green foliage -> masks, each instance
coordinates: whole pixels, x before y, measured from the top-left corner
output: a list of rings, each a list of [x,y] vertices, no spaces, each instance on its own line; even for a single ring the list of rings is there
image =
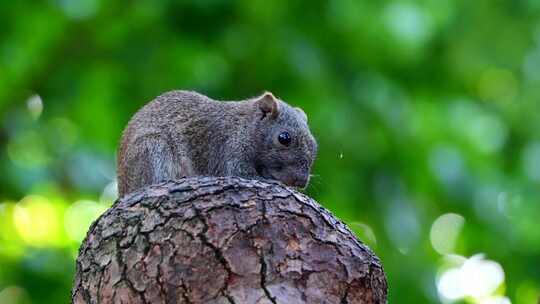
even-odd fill
[[[536,303],[540,293],[540,189],[540,0],[522,0],[328,1],[270,1],[252,0],[150,1],[53,0],[47,1],[0,1],[0,269],[0,303],[67,303],[74,270],[74,258],[87,226],[115,199],[115,149],[123,127],[138,107],[164,91],[181,88],[196,90],[218,99],[241,99],[268,90],[305,110],[321,147],[309,193],[343,220],[380,256],[390,281],[390,303],[449,303],[448,296],[464,303]]]

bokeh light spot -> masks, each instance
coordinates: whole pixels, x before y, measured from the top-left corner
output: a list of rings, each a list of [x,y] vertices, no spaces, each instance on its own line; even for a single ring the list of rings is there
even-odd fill
[[[43,197],[34,195],[24,197],[15,207],[13,216],[15,227],[18,233],[23,240],[30,245],[35,246],[46,246],[58,244],[61,237],[60,225],[59,224],[61,216],[55,207],[50,201]]]
[[[48,126],[49,133],[48,135],[50,140],[54,145],[55,150],[62,152],[68,151],[76,142],[78,135],[78,131],[76,126],[73,122],[66,118],[54,118],[49,121]]]
[[[8,143],[7,148],[8,156],[13,163],[24,168],[30,168],[42,166],[48,163],[50,160],[43,137],[35,131],[25,131],[13,137]]]
[[[70,239],[79,243],[84,239],[89,227],[101,214],[107,210],[107,206],[93,201],[86,200],[82,200],[76,202],[68,208],[65,214],[65,218],[64,223],[66,232]]]
[[[490,68],[483,72],[480,77],[477,84],[478,95],[484,100],[505,101],[511,101],[516,97],[518,89],[518,82],[512,72],[504,69]]]
[[[493,296],[486,298],[479,301],[480,304],[511,304],[511,302],[507,297],[501,296]]]
[[[506,142],[508,134],[508,126],[496,115],[487,111],[477,103],[469,100],[458,100],[451,105],[450,112],[450,117],[452,124],[459,136],[464,138],[473,147],[480,152],[487,153],[499,152]]]
[[[117,179],[114,179],[114,180],[107,184],[103,190],[99,200],[100,202],[101,203],[106,205],[109,206],[118,198],[118,192],[117,187],[118,189]]]
[[[100,4],[100,0],[58,0],[58,4],[67,16],[73,19],[80,20],[89,18],[96,14],[99,8]]]
[[[399,201],[394,203],[387,214],[386,227],[387,232],[391,240],[399,251],[404,254],[407,254],[412,247],[417,243],[420,233],[420,225],[416,210],[407,203],[405,202]]]
[[[439,279],[437,285],[439,293],[444,299],[449,300],[457,300],[465,296],[463,291],[461,284],[455,283],[460,281],[461,275],[458,269],[451,269],[443,273]]]
[[[481,298],[492,294],[504,281],[504,272],[500,264],[496,262],[484,259],[482,255],[476,255],[466,261],[461,268],[462,277],[465,294],[477,298]]]
[[[23,245],[15,230],[13,219],[13,215],[15,207],[15,204],[10,202],[4,202],[0,204],[0,255],[11,256],[19,256],[23,253],[24,249]]]
[[[537,182],[540,182],[540,142],[530,142],[524,149],[522,153],[522,167],[528,178]]]
[[[430,233],[430,240],[433,247],[438,253],[443,254],[449,254],[454,252],[456,243],[462,228],[465,222],[465,220],[461,215],[453,213],[448,213],[442,215],[436,219],[432,225]]]
[[[364,223],[360,222],[354,222],[350,224],[352,229],[359,238],[364,242],[368,244],[371,248],[375,248],[377,244],[377,241],[376,236],[372,228],[368,225]]]
[[[393,35],[395,39],[399,39],[403,44],[414,46],[419,46],[425,43],[432,33],[432,24],[430,16],[419,7],[413,4],[399,3],[400,2],[389,5],[385,10],[385,21],[388,28]]]
[[[526,56],[524,60],[523,69],[525,76],[526,79],[533,82],[538,81],[540,81],[540,48],[536,48]]]
[[[8,286],[0,291],[0,303],[5,304],[29,304],[31,303],[30,299],[26,290],[18,286]]]
[[[474,303],[491,303],[483,301],[497,299],[494,294],[504,281],[504,272],[502,266],[498,263],[494,261],[484,259],[483,254],[479,254],[466,259],[460,266],[449,268],[442,272],[437,281],[437,289],[442,302],[450,302],[466,298],[471,298]],[[494,303],[505,303],[502,297],[499,302],[491,302]]]
[[[460,151],[456,147],[444,145],[439,145],[430,153],[429,160],[430,167],[435,176],[446,186],[450,186],[462,179],[464,174],[465,169]]]
[[[28,98],[26,102],[28,110],[31,116],[34,120],[37,120],[40,116],[43,110],[43,103],[42,99],[39,95],[35,94],[37,95],[33,95],[29,98]]]
[[[482,152],[489,153],[499,151],[506,141],[507,133],[507,128],[501,120],[495,116],[491,115],[483,115],[477,117],[475,121],[473,121],[469,128],[469,136],[471,143],[476,143],[476,147]]]

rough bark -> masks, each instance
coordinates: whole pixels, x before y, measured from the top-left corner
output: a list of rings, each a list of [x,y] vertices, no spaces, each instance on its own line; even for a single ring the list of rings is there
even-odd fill
[[[92,225],[79,253],[72,297],[73,303],[386,303],[387,285],[380,261],[368,248],[359,241],[347,227],[314,201],[306,196],[276,183],[267,183],[237,178],[190,178],[149,187],[121,199]]]

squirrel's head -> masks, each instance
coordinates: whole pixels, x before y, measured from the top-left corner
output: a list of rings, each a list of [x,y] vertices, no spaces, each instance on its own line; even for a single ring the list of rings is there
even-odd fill
[[[255,130],[257,155],[255,157],[255,164],[258,174],[265,178],[278,180],[289,186],[300,188],[305,188],[309,182],[311,168],[317,153],[317,143],[310,131],[307,122],[307,117],[302,109],[293,107],[278,99],[270,91],[254,99],[254,105],[258,114]]]

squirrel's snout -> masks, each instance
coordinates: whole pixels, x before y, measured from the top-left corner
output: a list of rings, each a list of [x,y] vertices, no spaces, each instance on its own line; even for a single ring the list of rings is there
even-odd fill
[[[289,186],[303,189],[304,188],[308,185],[309,179],[309,175],[307,174],[303,175],[297,175],[299,176],[292,175],[288,176],[288,177],[284,182],[285,184]]]
[[[267,174],[269,176],[273,179],[277,180],[290,187],[302,189],[306,188],[309,182],[310,177],[309,170],[300,169],[294,166],[284,166],[277,169],[269,170]],[[264,170],[261,170],[261,173],[265,173]]]

